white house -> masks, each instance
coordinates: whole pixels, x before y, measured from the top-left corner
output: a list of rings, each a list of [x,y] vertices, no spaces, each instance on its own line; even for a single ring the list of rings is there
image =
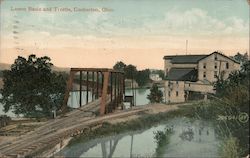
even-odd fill
[[[158,75],[160,74],[156,74],[152,73],[153,74],[150,74],[149,78],[154,81],[161,81],[163,79]]]

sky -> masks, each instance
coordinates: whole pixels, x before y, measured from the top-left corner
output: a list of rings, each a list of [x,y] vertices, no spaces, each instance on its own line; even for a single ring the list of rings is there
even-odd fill
[[[246,0],[59,0],[3,0],[0,5],[1,13],[0,17],[1,23],[0,63],[13,63],[18,55],[26,57],[30,54],[35,54],[40,57],[46,55],[50,57],[54,65],[61,67],[89,67],[110,68],[118,61],[122,61],[128,64],[136,65],[138,69],[151,68],[163,69],[164,65],[163,57],[166,55],[182,55],[186,54],[186,42],[187,40],[187,54],[208,54],[214,51],[220,51],[227,55],[233,55],[239,52],[249,52],[249,6]]]

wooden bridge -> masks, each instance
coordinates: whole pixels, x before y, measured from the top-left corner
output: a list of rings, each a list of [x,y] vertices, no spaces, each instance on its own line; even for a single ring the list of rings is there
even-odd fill
[[[18,137],[14,140],[6,142],[0,142],[0,157],[21,157],[30,156],[34,157],[40,155],[45,151],[52,148],[58,144],[62,143],[62,141],[75,135],[89,131],[101,125],[105,121],[130,116],[146,110],[142,108],[137,108],[129,110],[121,110],[117,112],[113,111],[118,108],[123,109],[123,105],[122,104],[125,90],[124,83],[124,76],[123,72],[115,71],[111,69],[75,68],[71,68],[70,74],[64,99],[62,111],[65,113],[64,115],[48,121],[44,125],[25,135]],[[68,104],[68,100],[72,91],[77,91],[80,93],[79,98],[79,108],[71,111],[69,111]],[[82,94],[85,89],[86,92],[85,105],[83,105],[83,99]],[[88,101],[89,97],[89,91],[91,92],[92,98],[91,102]],[[73,86],[75,82],[79,87],[75,90]]]

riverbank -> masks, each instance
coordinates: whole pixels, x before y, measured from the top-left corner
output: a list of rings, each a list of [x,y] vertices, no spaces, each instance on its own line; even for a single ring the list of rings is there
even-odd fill
[[[94,119],[99,124],[90,127],[86,127],[86,130],[79,130],[77,129],[74,133],[70,132],[71,136],[67,134],[66,132],[67,136],[61,136],[59,141],[59,135],[54,136],[53,133],[50,132],[55,140],[48,139],[48,141],[53,141],[49,143],[55,142],[51,144],[43,149],[41,147],[41,150],[38,148],[36,153],[34,153],[35,155],[39,154],[39,156],[47,156],[49,153],[45,155],[40,155],[40,153],[44,153],[44,151],[47,151],[53,148],[54,146],[62,144],[61,142],[64,142],[64,139],[73,137],[80,141],[79,137],[84,137],[84,139],[88,140],[92,138],[101,137],[107,135],[115,135],[124,132],[129,131],[133,131],[152,127],[152,126],[156,125],[169,118],[173,118],[175,116],[184,116],[189,113],[192,111],[185,110],[193,103],[186,103],[184,104],[174,104],[170,105],[160,104],[152,104],[144,106],[134,107],[132,109],[120,111],[118,110],[112,114],[103,117],[99,117],[90,119],[90,123]],[[73,118],[64,118],[66,120],[70,119],[69,121],[72,125],[72,119],[76,121],[73,122],[78,122],[79,118],[74,113]],[[60,119],[55,122],[60,121],[65,125],[65,121]],[[65,130],[64,128],[60,128],[59,133],[61,132],[66,133],[61,130]],[[31,134],[27,134],[27,139],[31,138]],[[76,113],[82,114],[82,111],[76,111]],[[29,143],[32,144],[33,140],[29,140]],[[84,123],[79,125],[85,127]],[[44,133],[48,131],[44,128]],[[24,140],[20,143],[26,143]],[[55,125],[59,127],[57,122]],[[71,143],[76,139],[74,139],[69,143]],[[76,129],[75,125],[73,129]],[[35,138],[38,135],[34,135]],[[56,148],[53,152],[57,150]]]
[[[192,108],[193,103],[185,103],[166,105],[168,104],[155,103],[157,104],[149,104],[144,106],[145,109],[148,109],[144,112],[140,113],[136,115],[129,116],[125,118],[121,118],[113,120],[103,122],[102,125],[95,129],[83,134],[77,136],[70,141],[69,144],[73,144],[75,143],[87,141],[100,137],[119,134],[123,132],[125,132],[145,129],[161,123],[164,121],[168,120],[168,119],[180,116],[185,116],[190,117],[192,114]],[[135,109],[141,107],[134,107]]]
[[[128,148],[130,145],[128,137],[134,136],[142,134],[144,136],[140,136],[136,139],[137,145],[143,142],[154,142],[154,136],[153,132],[156,130],[164,130],[163,124],[167,124],[171,126],[174,125],[176,130],[177,130],[175,136],[179,138],[180,133],[187,131],[191,127],[195,128],[196,135],[200,137],[199,132],[197,134],[197,123],[203,126],[206,121],[203,123],[198,123],[203,121],[197,121],[192,125],[193,121],[189,122],[188,120],[194,120],[193,109],[194,108],[193,103],[187,103],[183,104],[174,104],[170,105],[160,104],[151,104],[145,106],[148,110],[135,116],[131,116],[125,119],[114,120],[108,121],[103,122],[101,126],[85,133],[74,137],[65,148],[55,155],[58,156],[68,156],[79,157],[80,155],[89,157],[104,157],[99,155],[102,153],[111,154],[117,149],[113,145],[109,150],[109,143],[115,144],[119,141],[117,148],[118,148],[114,155],[114,156],[123,157],[129,155],[124,148]],[[138,153],[142,157],[147,155],[149,150],[143,151]],[[201,144],[205,142],[197,142],[197,140],[193,140],[192,142],[186,141],[191,144],[194,143]],[[155,144],[149,143],[153,146],[150,148],[150,152],[154,151],[155,148]],[[144,131],[150,131],[149,135],[145,139]],[[136,149],[140,148],[140,145],[135,147],[134,156],[138,154]],[[207,131],[204,131],[203,134],[207,142]],[[204,150],[207,149],[206,145],[199,146]],[[103,149],[106,143],[107,153]],[[208,130],[212,137],[213,135],[213,131]],[[210,147],[215,150],[213,143]],[[185,147],[185,145],[180,145],[179,148]],[[204,130],[208,129],[206,125],[205,127]],[[208,140],[209,143],[214,141]],[[193,149],[190,148],[191,152]],[[196,150],[197,154],[199,152]],[[122,148],[122,151],[119,150]],[[111,153],[108,152],[111,150]],[[131,145],[131,147],[135,145]]]
[[[89,131],[86,133],[76,136],[70,141],[68,145],[59,152],[58,155],[74,155],[75,151],[88,156],[93,156],[97,151],[99,154],[101,145],[109,144],[109,138],[114,141],[121,137],[122,134],[126,136],[119,142],[124,143],[118,147],[123,149],[128,144],[124,141],[128,139],[126,138],[134,134],[126,134],[128,133],[135,132],[143,133],[143,131],[152,131],[155,127],[159,127],[166,123],[167,124],[173,120],[180,119],[179,122],[170,123],[175,126],[175,136],[171,140],[177,142],[171,142],[169,151],[173,153],[165,152],[170,154],[170,156],[175,156],[179,154],[178,151],[172,150],[173,149],[179,148],[190,154],[194,152],[197,155],[201,155],[205,153],[211,156],[221,156],[226,158],[233,153],[238,154],[238,150],[245,149],[238,145],[238,140],[227,133],[222,132],[226,129],[223,125],[224,121],[222,122],[217,120],[217,117],[211,117],[210,115],[209,105],[213,105],[213,102],[200,102],[199,101],[187,103],[166,105],[164,104],[151,104],[143,106],[147,110],[135,115],[120,119],[105,121],[99,127]],[[168,149],[162,145],[156,148],[159,149],[165,148],[164,152]],[[205,151],[203,152],[198,152],[194,146]],[[121,149],[117,149],[116,157]],[[207,152],[208,145],[211,151]],[[246,156],[245,152],[240,154]],[[181,144],[179,139],[183,139]],[[151,137],[146,139],[152,139],[152,135]],[[178,143],[178,147],[174,146]],[[84,149],[80,148],[84,145]],[[149,151],[145,151],[146,155]],[[183,153],[178,156],[183,156]]]

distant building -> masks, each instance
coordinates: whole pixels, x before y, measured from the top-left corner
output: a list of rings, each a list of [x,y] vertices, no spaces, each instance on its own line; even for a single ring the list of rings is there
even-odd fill
[[[168,56],[164,56],[165,67],[164,68],[166,77],[165,88],[166,102],[184,102],[188,100],[196,99],[197,97],[201,97],[206,99],[208,93],[215,93],[214,89],[213,84],[217,79],[217,77],[223,76],[223,79],[226,79],[232,71],[240,70],[240,65],[237,61],[222,54],[217,52],[215,52],[208,55],[182,55]]]
[[[158,75],[160,74],[157,74],[153,73],[149,75],[149,78],[154,81],[161,81],[163,79]]]

